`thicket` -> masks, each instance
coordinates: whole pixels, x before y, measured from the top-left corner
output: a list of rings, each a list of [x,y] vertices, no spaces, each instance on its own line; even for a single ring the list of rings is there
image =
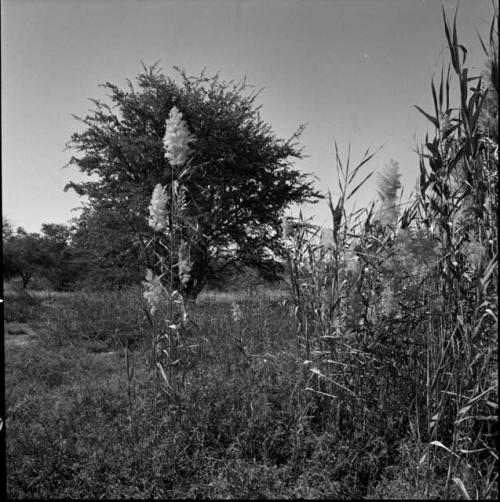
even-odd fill
[[[489,62],[485,76],[471,76],[465,65],[467,50],[457,42],[456,17],[451,27],[442,11],[451,64],[431,86],[434,109],[430,114],[418,107],[434,127],[434,136],[427,136],[419,151],[420,164],[419,190],[414,201],[401,212],[396,200],[398,179],[396,167],[390,165],[381,185],[385,188],[380,209],[370,208],[350,214],[345,209],[369,154],[353,169],[348,156],[346,164],[336,154],[340,193],[335,201],[330,197],[334,241],[328,250],[314,240],[319,230],[304,222],[296,223],[288,241],[288,267],[299,326],[297,332],[302,348],[307,386],[345,435],[363,433],[391,442],[395,447],[403,448],[409,480],[418,496],[489,498],[498,494],[498,414],[497,346],[498,310],[498,148],[492,118],[498,116],[498,11],[492,23],[488,47],[483,43]],[[459,102],[455,107],[450,102],[450,85],[457,83]]]

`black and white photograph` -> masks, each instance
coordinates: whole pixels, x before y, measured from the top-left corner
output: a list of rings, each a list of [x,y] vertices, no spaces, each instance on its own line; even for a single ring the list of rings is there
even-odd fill
[[[1,0],[1,81],[2,307],[3,324],[0,418],[3,499],[331,499],[498,500],[498,354],[499,0]]]

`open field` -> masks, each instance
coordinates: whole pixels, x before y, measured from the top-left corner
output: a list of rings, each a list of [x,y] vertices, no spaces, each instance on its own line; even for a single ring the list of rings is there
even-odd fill
[[[304,390],[303,364],[297,347],[295,318],[287,302],[265,296],[238,297],[244,319],[233,321],[228,296],[206,295],[198,299],[194,314],[198,328],[193,328],[186,343],[190,349],[184,365],[182,392],[179,402],[161,401],[154,409],[151,374],[148,368],[148,328],[139,289],[116,293],[34,294],[30,297],[7,297],[5,305],[7,328],[27,326],[37,333],[24,344],[8,343],[21,333],[6,335],[7,482],[9,498],[57,498],[62,497],[93,498],[152,497],[273,498],[277,497],[340,498],[391,496],[411,497],[418,495],[406,470],[414,445],[396,437],[378,435],[346,425],[342,427],[329,420],[329,404]],[[127,339],[131,348],[125,357]]]

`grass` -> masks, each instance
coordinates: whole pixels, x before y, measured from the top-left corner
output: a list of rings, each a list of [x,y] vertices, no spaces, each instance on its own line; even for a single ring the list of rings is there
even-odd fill
[[[271,304],[266,296],[240,301],[244,320],[234,321],[228,304],[209,297],[201,298],[195,314],[201,330],[190,333],[185,345],[191,348],[184,362],[182,400],[176,404],[162,401],[156,411],[152,405],[151,377],[141,343],[127,353],[128,364],[134,368],[133,378],[127,378],[124,349],[113,335],[132,317],[147,322],[138,303],[130,313],[131,299],[137,291],[66,295],[57,298],[57,308],[45,308],[44,318],[51,330],[42,331],[38,340],[22,347],[8,345],[6,349],[7,485],[9,498],[52,498],[197,497],[218,498],[333,497],[350,498],[364,495],[376,485],[383,467],[397,462],[397,455],[384,441],[361,434],[344,436],[328,419],[328,412],[300,383],[303,376],[303,365],[297,350],[295,316],[281,300]],[[78,303],[85,309],[88,305],[105,306],[112,312],[115,325],[109,324],[107,352],[96,351],[95,341],[80,334],[93,332],[94,317],[84,315],[73,307]],[[45,298],[40,305],[42,309],[54,299]]]
[[[16,322],[24,323],[36,319],[40,315],[41,305],[40,301],[35,297],[27,294],[17,296],[11,295],[6,295],[4,311],[4,320],[7,322]]]
[[[370,430],[371,437],[393,439],[400,450],[404,445],[409,487],[426,498],[495,498],[498,492],[498,356],[498,217],[498,168],[498,152],[482,108],[486,96],[495,92],[495,74],[485,75],[488,84],[469,88],[470,76],[465,66],[466,52],[457,44],[456,18],[450,27],[443,10],[446,38],[451,61],[449,74],[431,85],[435,114],[429,114],[417,107],[435,126],[434,136],[427,135],[420,151],[419,193],[411,204],[401,213],[394,193],[386,192],[381,209],[368,208],[349,215],[345,204],[360,184],[355,180],[361,167],[372,157],[367,154],[353,170],[350,165],[350,154],[344,164],[335,148],[340,194],[335,202],[330,198],[334,245],[329,252],[317,245],[317,228],[299,220],[288,244],[288,267],[291,289],[299,324],[298,335],[311,391],[339,407],[330,417],[346,431]],[[498,67],[498,10],[491,23],[489,55],[491,68]],[[454,82],[459,89],[460,105],[451,109],[449,88]],[[385,186],[397,187],[397,177],[386,177]],[[397,475],[397,483],[387,484],[386,488],[406,486]]]

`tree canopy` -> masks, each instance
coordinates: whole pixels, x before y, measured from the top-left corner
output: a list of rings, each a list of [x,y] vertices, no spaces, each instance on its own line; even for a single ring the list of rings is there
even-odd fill
[[[54,289],[63,289],[73,284],[77,276],[76,270],[72,265],[72,252],[70,248],[70,242],[71,238],[70,229],[64,225],[58,224],[42,224],[42,233],[28,233],[21,226],[14,231],[9,221],[3,219],[3,277],[8,280],[20,276],[26,289],[33,277],[46,278]]]
[[[269,125],[262,120],[255,101],[259,93],[250,92],[246,82],[222,82],[218,75],[190,77],[178,69],[180,83],[164,76],[154,65],[138,75],[136,85],[129,81],[126,90],[108,82],[102,86],[107,90],[108,102],[93,100],[95,108],[84,118],[75,117],[84,125],[84,130],[73,134],[67,146],[77,151],[68,164],[93,177],[90,181],[68,184],[66,189],[71,188],[88,199],[78,226],[83,240],[92,245],[103,266],[137,263],[148,266],[152,251],[145,248],[154,231],[147,226],[149,201],[156,183],[169,184],[173,166],[166,160],[163,142],[166,120],[173,106],[180,110],[194,138],[188,179],[183,180],[189,216],[195,220],[205,240],[203,249],[206,277],[215,274],[229,264],[254,267],[266,275],[275,276],[278,269],[275,257],[280,254],[280,219],[286,207],[293,203],[316,202],[320,196],[308,176],[291,167],[293,161],[303,157],[297,143],[302,131],[302,126],[287,140],[277,138]]]

